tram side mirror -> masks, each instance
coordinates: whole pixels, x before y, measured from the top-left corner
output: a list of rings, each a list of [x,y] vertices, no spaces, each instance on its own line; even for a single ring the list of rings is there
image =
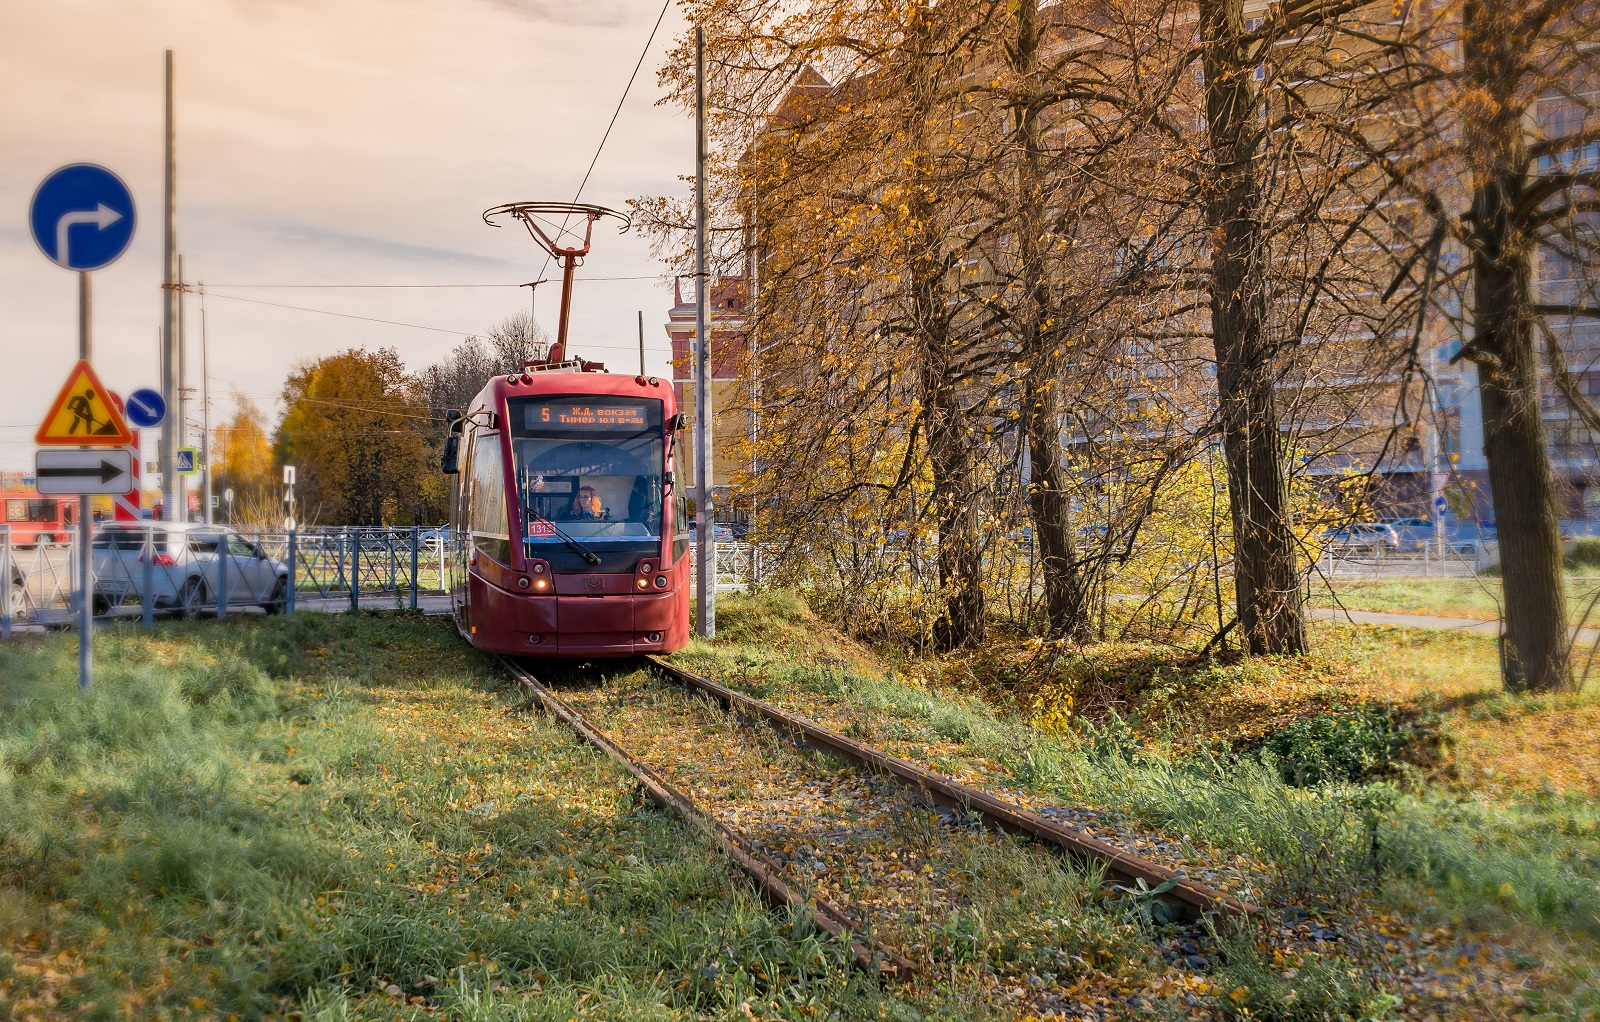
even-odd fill
[[[451,433],[446,436],[441,461],[441,471],[445,474],[459,474],[459,459],[460,437],[458,433]]]
[[[685,428],[687,422],[685,413],[679,411],[673,416],[669,424],[670,430],[677,431]]]

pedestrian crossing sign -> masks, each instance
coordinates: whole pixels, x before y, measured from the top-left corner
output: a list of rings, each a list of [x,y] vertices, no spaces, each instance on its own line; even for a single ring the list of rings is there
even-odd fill
[[[45,416],[35,435],[35,442],[42,446],[124,447],[133,444],[134,437],[117,406],[87,360],[79,360]]]

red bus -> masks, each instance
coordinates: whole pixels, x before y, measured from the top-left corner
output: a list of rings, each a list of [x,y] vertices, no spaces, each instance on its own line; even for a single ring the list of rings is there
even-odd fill
[[[76,521],[77,500],[43,496],[34,491],[0,493],[0,498],[4,511],[3,523],[9,528],[12,545],[32,545],[41,542],[67,542]]]

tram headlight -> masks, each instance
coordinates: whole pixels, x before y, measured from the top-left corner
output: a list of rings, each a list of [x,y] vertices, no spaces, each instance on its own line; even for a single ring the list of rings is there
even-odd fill
[[[637,587],[642,590],[648,588],[649,584],[648,578],[644,577],[639,577],[637,580]]]
[[[534,589],[539,592],[547,591],[549,584],[548,579],[542,577],[534,580]]]
[[[658,576],[655,580],[655,584],[657,588],[666,588],[668,579],[664,576]]]

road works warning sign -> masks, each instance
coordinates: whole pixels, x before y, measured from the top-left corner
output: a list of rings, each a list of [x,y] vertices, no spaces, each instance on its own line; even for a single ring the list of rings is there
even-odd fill
[[[88,361],[79,359],[35,434],[35,442],[42,446],[93,446],[122,447],[132,445],[134,438],[121,413]]]

